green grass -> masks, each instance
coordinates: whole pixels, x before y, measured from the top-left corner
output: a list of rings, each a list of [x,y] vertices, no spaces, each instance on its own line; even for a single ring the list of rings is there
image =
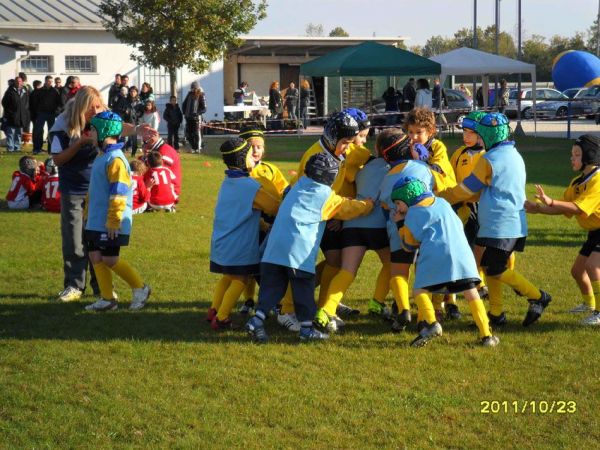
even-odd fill
[[[598,360],[600,342],[597,330],[579,326],[580,317],[565,312],[579,301],[577,289],[568,272],[585,235],[574,222],[560,217],[530,216],[530,235],[526,252],[517,258],[518,270],[555,296],[552,304],[539,323],[525,331],[520,325],[527,303],[507,290],[505,302],[510,324],[498,332],[502,344],[496,349],[479,348],[464,299],[458,303],[466,318],[444,326],[445,336],[421,351],[407,347],[415,332],[390,334],[388,325],[364,315],[348,323],[347,332],[321,345],[299,345],[295,336],[285,333],[272,321],[267,325],[273,340],[265,346],[252,345],[242,331],[213,334],[203,320],[217,276],[208,272],[212,212],[223,169],[217,157],[219,140],[211,139],[209,156],[183,155],[184,180],[181,206],[176,215],[154,214],[136,215],[132,242],[122,253],[154,288],[148,308],[130,313],[125,307],[113,313],[93,314],[82,311],[90,296],[80,303],[60,304],[50,301],[62,287],[61,243],[58,214],[0,210],[0,448],[312,448],[335,449],[366,448],[519,448],[596,448],[600,435]],[[528,167],[528,194],[533,194],[533,183],[544,183],[550,195],[559,195],[573,175],[568,162],[570,143],[565,140],[524,138],[518,142]],[[513,402],[575,400],[578,410],[572,414],[511,413],[481,414],[481,401]],[[301,152],[314,141],[310,137],[268,138],[268,157],[286,172],[296,168]],[[378,269],[375,257],[368,255],[345,301],[364,310]],[[0,154],[0,179],[6,191],[19,156]],[[115,284],[126,305],[131,295],[119,279]],[[457,138],[447,138],[448,148],[458,147]]]

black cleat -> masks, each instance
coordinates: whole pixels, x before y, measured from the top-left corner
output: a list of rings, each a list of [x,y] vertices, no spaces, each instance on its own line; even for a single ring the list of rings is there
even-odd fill
[[[391,329],[394,332],[399,332],[404,331],[411,321],[411,315],[409,310],[403,310],[401,313],[396,315],[394,321],[392,322]]]
[[[489,321],[490,325],[497,327],[503,326],[507,324],[506,314],[503,311],[500,315],[496,316],[489,313],[488,314]]]
[[[458,306],[455,304],[448,304],[445,306],[446,314],[446,318],[449,320],[457,320],[461,319],[462,315],[459,310]]]
[[[542,295],[540,299],[536,300],[529,300],[529,308],[522,324],[525,328],[526,327],[534,323],[540,318],[544,311],[547,306],[548,306],[552,299],[550,295],[544,291],[540,291]]]

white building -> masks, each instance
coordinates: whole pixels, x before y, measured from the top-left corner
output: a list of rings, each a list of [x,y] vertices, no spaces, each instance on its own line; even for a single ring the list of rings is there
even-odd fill
[[[0,0],[0,82],[0,86],[6,86],[7,81],[20,72],[26,72],[30,84],[36,79],[43,80],[45,75],[60,76],[64,82],[68,75],[77,75],[83,85],[94,85],[107,97],[115,73],[128,74],[131,84],[139,87],[142,82],[149,82],[153,87],[157,100],[157,106],[161,112],[169,96],[169,75],[163,70],[156,70],[139,65],[129,57],[134,49],[121,43],[110,33],[105,31],[98,15],[99,0]],[[232,94],[241,80],[246,80],[258,95],[267,95],[271,81],[281,79],[282,89],[292,80],[298,80],[300,64],[336,49],[372,40],[392,45],[404,41],[404,37],[388,38],[326,38],[254,37],[248,36],[241,47],[231,52],[226,60],[213,63],[208,72],[198,75],[185,68],[178,71],[178,97],[181,104],[193,81],[199,82],[207,95],[207,110],[205,120],[221,119],[223,115],[223,104],[232,104]],[[18,41],[34,44],[35,50],[25,51]]]

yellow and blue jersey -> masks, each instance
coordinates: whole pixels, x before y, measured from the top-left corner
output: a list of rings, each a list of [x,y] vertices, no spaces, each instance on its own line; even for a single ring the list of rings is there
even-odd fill
[[[123,143],[118,143],[106,147],[103,151],[94,161],[92,166],[88,196],[87,219],[86,230],[105,232],[109,229],[119,229],[119,234],[126,235],[131,234],[133,193],[131,178],[131,171],[129,164],[122,151]]]
[[[280,200],[282,199],[284,190],[286,189],[289,184],[287,180],[277,166],[269,162],[260,161],[253,169],[250,173],[250,177],[258,181],[264,190],[272,196]]]
[[[454,171],[456,182],[460,184],[472,173],[478,161],[485,152],[484,147],[468,147],[464,145],[455,150],[450,159],[450,163]],[[465,225],[471,213],[471,210],[468,205],[470,203],[476,203],[479,199],[479,193],[475,193],[472,197],[464,201],[462,205],[458,208],[457,213]]]
[[[446,146],[443,142],[437,139],[433,139],[430,148],[430,156],[427,163],[440,169],[440,172],[443,177],[448,179],[444,183],[447,185],[455,185],[456,183],[455,175],[449,160]]]
[[[572,202],[582,211],[581,214],[576,214],[575,217],[580,227],[589,231],[600,229],[600,168],[596,167],[587,175],[583,174],[573,179],[563,194],[563,200]],[[570,218],[573,215],[566,215]]]
[[[363,167],[369,160],[371,156],[371,152],[364,146],[359,146],[351,143],[345,153],[345,168],[344,181],[338,193],[344,197],[355,198],[357,194],[356,177]]]
[[[357,199],[363,199],[370,198],[374,200],[378,198],[381,185],[390,168],[386,161],[382,158],[374,158],[366,163],[356,176],[356,181]],[[344,222],[343,228],[386,228],[386,218],[380,205],[380,201],[377,201],[373,210],[369,215],[361,217]]]

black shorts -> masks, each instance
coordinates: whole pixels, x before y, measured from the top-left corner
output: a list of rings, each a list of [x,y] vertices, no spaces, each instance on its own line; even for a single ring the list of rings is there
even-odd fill
[[[355,246],[365,247],[369,250],[378,250],[389,247],[389,243],[386,228],[344,228],[342,231],[342,242],[343,248]]]
[[[404,264],[413,264],[415,259],[415,252],[409,252],[403,249],[391,252],[391,263]]]
[[[423,289],[433,293],[448,293],[452,294],[456,293],[460,293],[470,289],[476,288],[480,284],[481,280],[478,278],[468,278],[440,284],[429,286],[422,288]]]
[[[479,246],[488,248],[493,248],[506,251],[510,254],[514,251],[519,252],[523,252],[525,247],[526,237],[521,237],[519,238],[476,238],[475,244]]]
[[[337,231],[333,231],[329,230],[326,225],[324,233],[321,240],[320,247],[323,252],[330,250],[340,250],[343,248],[342,237],[342,230]]]
[[[598,230],[588,231],[587,239],[584,243],[579,252],[579,254],[586,257],[590,256],[592,252],[600,252],[600,229]]]
[[[88,251],[100,251],[103,256],[119,256],[121,246],[127,246],[129,242],[129,235],[120,234],[114,239],[108,239],[107,232],[102,232],[90,230],[85,230],[85,238],[87,245]]]
[[[469,217],[465,225],[464,224],[464,229],[465,235],[469,244],[472,248],[475,244],[477,236],[479,229],[479,225],[476,217]]]
[[[219,273],[227,275],[252,276],[260,274],[260,264],[245,265],[233,266],[227,266],[218,264],[211,260],[210,263],[210,272],[215,273]]]

